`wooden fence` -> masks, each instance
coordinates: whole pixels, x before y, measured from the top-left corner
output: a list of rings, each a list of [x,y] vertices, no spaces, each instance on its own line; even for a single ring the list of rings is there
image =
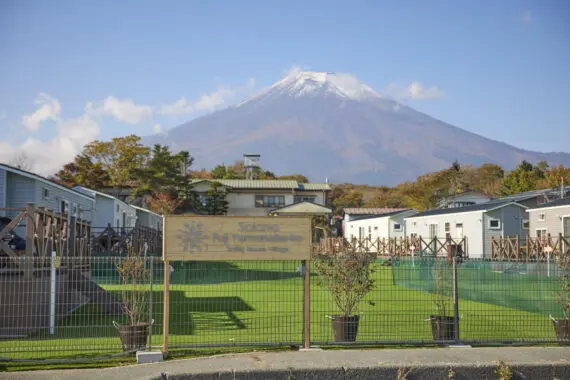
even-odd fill
[[[27,260],[19,261],[28,263],[27,268],[12,268],[16,271],[25,269],[26,275],[30,276],[34,266],[38,268],[39,262],[34,263],[35,259],[51,258],[51,251],[56,251],[59,258],[75,258],[88,257],[90,253],[90,231],[91,227],[89,222],[74,217],[70,218],[66,215],[41,207],[37,207],[32,203],[28,203],[25,209],[6,208],[0,209],[0,211],[8,211],[12,213],[17,213],[5,227],[0,232],[0,256],[10,259],[19,258],[30,258]],[[17,235],[15,231],[18,227],[23,227],[25,232],[22,236]],[[10,244],[20,240],[16,246]],[[8,265],[4,261],[3,266]]]
[[[363,252],[376,252],[379,257],[403,256],[420,255],[425,255],[445,257],[450,255],[450,252],[461,252],[464,256],[467,252],[466,238],[459,239],[445,238],[438,238],[426,239],[422,237],[379,238],[375,239],[354,239],[349,241],[341,237],[334,238],[323,239],[318,243],[314,244],[313,249],[313,254],[326,253],[338,253],[348,248]]]
[[[549,234],[545,237],[532,237],[528,236],[524,239],[519,238],[521,236],[497,238],[491,238],[492,259],[515,261],[527,260],[534,261],[545,261],[549,258],[554,259],[566,255],[570,255],[570,239],[560,234],[554,237]]]
[[[158,253],[162,252],[162,231],[143,226],[137,226],[130,228],[116,228],[110,227],[98,229],[94,228],[91,235],[91,253],[94,255],[105,253],[113,253],[117,254],[126,253],[129,247],[139,253],[143,252],[144,248],[149,253]]]

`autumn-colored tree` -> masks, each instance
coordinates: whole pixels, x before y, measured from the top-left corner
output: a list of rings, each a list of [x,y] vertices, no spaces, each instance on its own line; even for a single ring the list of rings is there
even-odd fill
[[[234,164],[229,166],[223,165],[218,165],[212,169],[211,174],[214,179],[245,179],[247,175],[247,171],[243,164],[243,162],[238,160],[234,162]],[[253,168],[254,177],[258,179],[274,179],[277,177],[273,172],[264,170],[261,168]]]
[[[402,197],[397,188],[390,188],[385,186],[381,186],[376,189],[376,191],[370,200],[367,201],[365,205],[367,207],[376,207],[381,208],[385,207],[390,208],[398,208],[405,207],[404,201]]]
[[[541,189],[554,188],[560,187],[561,183],[570,184],[570,167],[565,167],[561,165],[549,167],[544,173],[544,178],[540,180],[537,184],[537,188]]]
[[[161,215],[169,215],[174,214],[181,205],[182,204],[182,200],[174,198],[170,194],[164,193],[158,193],[154,194],[149,203],[150,208],[152,211]]]
[[[363,194],[359,191],[351,184],[341,184],[334,186],[332,190],[329,195],[329,201],[333,206],[335,214],[340,214],[344,208],[355,207],[362,207],[364,203],[363,198]]]
[[[133,135],[122,137],[118,137],[114,138],[110,141],[102,141],[96,140],[86,145],[83,149],[82,155],[86,156],[94,163],[100,163],[104,171],[108,173],[110,180],[110,185],[114,187],[131,187],[135,169],[142,167],[149,157],[149,148],[143,145],[139,136]]]
[[[95,190],[99,190],[109,186],[111,181],[108,173],[100,162],[94,163],[90,157],[85,155],[77,155],[74,160],[74,161],[67,164],[59,171],[55,174],[55,178],[69,187],[76,185],[80,185]]]
[[[200,179],[210,179],[214,178],[211,172],[204,168],[203,169],[197,170],[193,171],[195,170],[190,171],[190,174],[191,178]]]
[[[278,176],[277,179],[282,180],[292,180],[296,181],[300,183],[309,183],[309,179],[305,176],[301,174],[294,174],[290,175]]]
[[[491,196],[495,196],[499,194],[504,178],[504,170],[500,166],[495,164],[485,163],[475,170],[477,170],[477,182],[473,185],[473,189],[479,191],[483,193]]]

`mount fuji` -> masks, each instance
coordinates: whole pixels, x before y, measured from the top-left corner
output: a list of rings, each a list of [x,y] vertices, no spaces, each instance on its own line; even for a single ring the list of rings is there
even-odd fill
[[[261,163],[264,168],[279,174],[303,173],[313,181],[322,182],[327,177],[334,183],[348,182],[375,185],[393,185],[402,181],[415,179],[418,175],[447,167],[456,159],[462,164],[480,165],[487,162],[499,164],[507,169],[513,168],[524,159],[533,162],[545,160],[552,164],[570,165],[570,153],[542,153],[524,150],[464,130],[417,111],[392,99],[382,97],[370,87],[348,74],[313,72],[301,72],[287,76],[268,88],[240,103],[190,121],[168,131],[166,135],[148,137],[145,142],[168,144],[175,150],[188,150],[195,158],[196,168],[210,168],[219,163],[229,164],[242,157],[243,153],[261,153]]]

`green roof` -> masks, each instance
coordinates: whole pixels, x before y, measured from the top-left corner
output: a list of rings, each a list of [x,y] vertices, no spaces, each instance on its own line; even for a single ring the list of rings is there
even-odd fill
[[[218,182],[227,187],[237,189],[278,189],[309,190],[313,191],[320,190],[330,190],[330,186],[328,184],[316,183],[299,183],[294,180],[257,180],[235,179],[193,179],[192,182],[194,184],[206,181],[209,182]]]

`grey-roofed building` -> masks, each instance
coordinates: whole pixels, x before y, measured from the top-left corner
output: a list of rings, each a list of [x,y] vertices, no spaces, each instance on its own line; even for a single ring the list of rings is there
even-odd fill
[[[570,196],[570,186],[566,186],[561,189],[545,189],[535,190],[519,193],[512,195],[500,197],[492,201],[497,202],[511,201],[516,202],[530,208],[533,208],[552,201],[558,199]]]
[[[353,216],[350,221],[344,223],[344,238],[350,241],[354,239],[369,239],[373,241],[379,238],[396,238],[405,237],[406,233],[404,219],[418,212],[411,209],[399,209],[401,210],[391,211],[373,215],[367,215]]]
[[[489,202],[465,207],[430,210],[410,216],[405,219],[406,235],[420,237],[427,239],[439,238],[466,239],[467,255],[472,258],[486,258],[491,257],[491,237],[524,236],[528,233],[528,219],[525,206],[511,201]]]
[[[563,234],[561,235],[570,240],[570,197],[555,200],[527,210],[529,217],[530,237],[544,237],[549,234],[555,237],[559,234]]]
[[[21,209],[26,208],[27,203],[33,203],[38,207],[44,207],[53,211],[71,216],[74,216],[92,222],[94,203],[94,198],[90,196],[66,187],[39,175],[4,164],[0,164],[0,208]],[[0,210],[0,217],[12,218],[19,213],[17,210]],[[16,229],[16,233],[20,235],[24,234],[23,226]]]
[[[327,194],[331,189],[329,184],[325,183],[300,183],[294,180],[219,179],[196,179],[192,181],[194,191],[197,192],[199,197],[204,197],[213,182],[219,182],[227,191],[228,210],[227,215],[248,216],[264,216],[269,214],[272,210],[281,209],[287,206],[304,202],[308,202],[322,206],[326,206]]]
[[[373,216],[385,214],[393,212],[407,210],[406,208],[343,208],[344,219],[344,223],[352,220],[355,218],[363,216]]]

